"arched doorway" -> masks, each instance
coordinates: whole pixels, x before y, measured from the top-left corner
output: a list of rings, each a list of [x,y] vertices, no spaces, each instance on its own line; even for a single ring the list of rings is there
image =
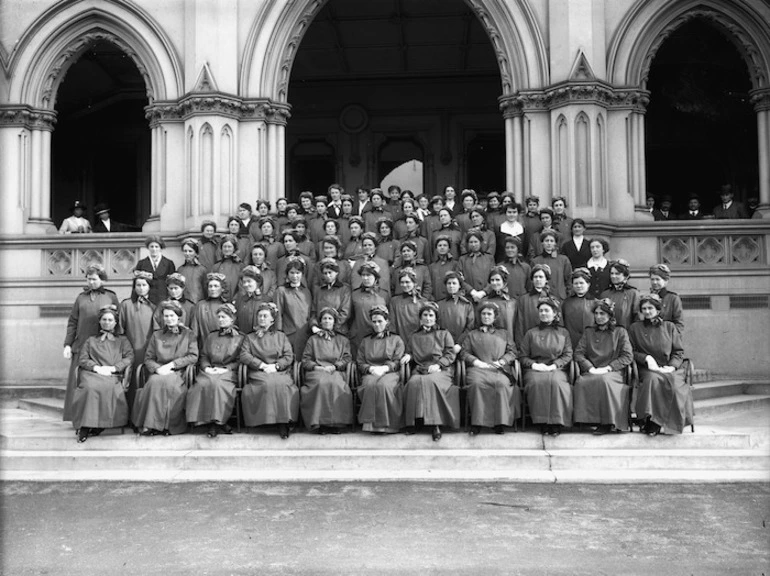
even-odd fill
[[[739,200],[758,195],[758,149],[756,113],[750,101],[751,82],[745,60],[735,46],[715,24],[705,19],[694,19],[675,30],[660,47],[652,62],[647,87],[650,92],[650,101],[646,116],[647,191],[659,198],[664,195],[671,195],[675,214],[685,211],[688,197],[692,192],[699,195],[705,211],[709,211],[719,200],[718,193],[721,184],[731,184]]]
[[[139,230],[150,214],[151,136],[144,109],[148,102],[145,82],[131,57],[110,42],[101,40],[89,47],[69,69],[58,90],[56,99],[57,125],[52,137],[52,215],[55,223],[68,216],[70,207],[75,200],[85,202],[89,208],[88,216],[92,218],[94,204],[104,202],[110,206],[112,218]]]
[[[285,131],[288,160],[287,188],[295,191],[294,179],[302,177],[291,173],[296,161],[292,156],[295,143],[314,138],[337,142],[338,169],[337,180],[350,191],[359,184],[382,186],[385,177],[400,164],[414,160],[421,162],[423,192],[434,194],[440,186],[436,183],[455,183],[457,187],[472,186],[466,152],[471,139],[481,131],[504,143],[504,121],[497,105],[502,85],[496,53],[484,28],[469,4],[462,0],[378,2],[361,2],[357,0],[330,0],[319,11],[308,28],[294,58],[288,90],[292,114]],[[397,143],[420,143],[420,157],[401,158]],[[505,188],[505,165],[503,161],[496,189]]]

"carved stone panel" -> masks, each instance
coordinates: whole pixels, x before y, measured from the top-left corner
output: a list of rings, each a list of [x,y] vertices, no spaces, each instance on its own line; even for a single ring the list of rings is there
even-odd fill
[[[664,263],[679,266],[692,264],[692,253],[690,244],[688,238],[672,237],[670,238],[661,238],[661,258]]]
[[[732,237],[731,263],[744,265],[761,263],[761,248],[759,237],[753,236],[742,236],[738,237]]]
[[[725,248],[725,239],[721,237],[701,237],[696,239],[697,264],[713,265],[724,264],[726,251]]]
[[[78,263],[79,265],[79,275],[81,276],[85,275],[85,272],[89,265],[94,264],[99,264],[104,266],[105,262],[105,256],[102,251],[94,249],[87,249],[79,253]]]
[[[138,255],[136,249],[131,249],[123,248],[123,249],[110,250],[110,271],[112,275],[119,276],[130,276],[138,261]]]
[[[68,276],[72,274],[73,266],[73,251],[57,249],[58,250],[45,250],[45,266],[46,274],[50,276]]]

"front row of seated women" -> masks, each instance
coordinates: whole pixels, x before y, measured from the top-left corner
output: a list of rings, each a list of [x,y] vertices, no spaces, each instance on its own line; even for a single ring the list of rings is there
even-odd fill
[[[277,305],[266,301],[259,306],[255,330],[244,337],[235,327],[236,307],[226,302],[216,310],[219,329],[210,332],[199,354],[194,332],[180,323],[183,309],[175,300],[160,304],[164,328],[153,333],[145,355],[146,384],[138,391],[130,417],[142,435],[179,434],[190,424],[207,427],[209,437],[232,432],[227,423],[235,406],[239,363],[246,366],[248,377],[241,396],[245,426],[277,425],[279,436],[286,439],[300,415],[309,431],[333,434],[354,423],[353,395],[345,374],[352,361],[349,338],[336,332],[338,312],[329,306],[321,310],[301,359],[295,359],[289,338],[275,327]],[[523,393],[532,420],[544,434],[557,435],[573,422],[595,426],[595,434],[629,430],[629,403],[633,402],[646,434],[679,433],[692,421],[692,398],[679,371],[683,358],[680,333],[673,324],[660,319],[661,298],[654,294],[641,297],[642,322],[633,323],[629,332],[615,322],[615,304],[609,299],[597,300],[593,310],[594,324],[586,328],[574,352],[580,374],[572,387],[565,372],[574,357],[569,331],[560,325],[559,302],[543,296],[536,305],[540,324],[528,331],[520,344],[519,360],[523,369]],[[406,341],[389,331],[390,310],[377,304],[368,312],[373,329],[358,345],[355,367],[358,371],[359,421],[368,432],[413,434],[425,426],[438,441],[444,427],[460,427],[460,388],[452,384],[457,354],[467,369],[465,380],[472,436],[489,427],[500,435],[521,416],[522,392],[515,384],[516,349],[508,331],[500,326],[500,306],[494,301],[483,302],[479,310],[480,325],[462,336],[457,346],[450,332],[438,326],[439,305],[426,300],[418,311],[419,326]],[[79,354],[80,377],[73,401],[74,423],[80,443],[107,428],[127,425],[129,413],[121,375],[134,361],[134,350],[124,335],[117,335],[118,309],[110,304],[99,311],[100,335],[90,337]],[[639,384],[633,399],[622,372],[635,360],[639,367]],[[199,370],[189,390],[183,372],[198,362]],[[297,384],[290,369],[299,361],[302,375]],[[405,382],[401,375],[403,365],[414,366]]]

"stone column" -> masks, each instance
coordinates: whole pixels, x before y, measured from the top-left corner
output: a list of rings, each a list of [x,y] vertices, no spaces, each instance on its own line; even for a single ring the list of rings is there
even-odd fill
[[[770,89],[766,88],[751,91],[751,100],[757,114],[758,142],[759,180],[759,210],[765,219],[770,217]]]
[[[286,197],[286,144],[285,137],[286,127],[290,114],[290,105],[282,103],[272,103],[266,110],[267,132],[268,149],[267,153],[268,159],[268,182],[267,197],[274,207],[278,197]]]
[[[516,200],[523,203],[525,192],[525,182],[526,150],[524,126],[525,122],[521,95],[511,95],[500,98],[500,107],[503,113],[505,125],[506,159],[506,190],[514,192]]]

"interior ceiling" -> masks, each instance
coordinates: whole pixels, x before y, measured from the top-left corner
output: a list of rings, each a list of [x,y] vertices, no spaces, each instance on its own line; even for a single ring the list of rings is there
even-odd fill
[[[413,76],[428,77],[476,74],[481,75],[499,75],[496,58],[490,41],[478,18],[463,0],[330,0],[319,12],[304,37],[296,56],[292,71],[292,81],[327,80],[342,79],[346,80]]]

